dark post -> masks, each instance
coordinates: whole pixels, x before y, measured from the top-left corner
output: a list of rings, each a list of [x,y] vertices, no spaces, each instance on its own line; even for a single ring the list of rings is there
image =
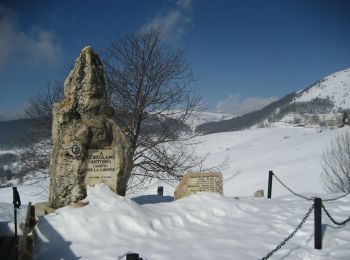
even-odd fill
[[[320,198],[314,198],[314,238],[315,236],[314,243],[314,248],[317,249],[322,249],[322,199]]]
[[[135,253],[129,253],[128,255],[127,253],[126,260],[139,260],[139,254]]]
[[[15,236],[15,246],[17,246],[18,239],[17,236],[17,208],[20,208],[21,204],[21,202],[20,197],[18,192],[17,187],[13,187],[13,196],[14,214],[14,218]]]
[[[269,171],[268,186],[268,193],[267,198],[270,199],[271,199],[272,187],[272,181],[273,175],[273,171]]]
[[[159,186],[157,192],[158,196],[163,196],[163,192],[164,190],[163,186]]]

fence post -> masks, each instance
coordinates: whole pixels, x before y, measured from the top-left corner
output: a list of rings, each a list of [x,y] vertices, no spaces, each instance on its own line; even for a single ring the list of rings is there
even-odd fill
[[[320,198],[314,198],[314,238],[315,236],[314,243],[314,248],[317,249],[322,249],[322,199]]]
[[[164,188],[163,186],[159,186],[157,190],[157,195],[159,196],[163,196]]]
[[[126,260],[139,260],[139,254],[135,253],[130,253],[126,255]]]
[[[14,219],[15,237],[15,246],[19,245],[18,244],[17,224],[17,208],[20,208],[21,204],[21,202],[20,197],[18,192],[17,187],[12,187],[13,189],[13,197],[14,215]]]
[[[273,171],[269,171],[268,186],[268,193],[267,198],[270,199],[271,199],[272,187],[272,183]]]

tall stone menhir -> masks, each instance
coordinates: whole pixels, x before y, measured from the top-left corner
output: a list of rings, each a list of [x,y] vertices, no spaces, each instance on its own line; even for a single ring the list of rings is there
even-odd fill
[[[102,63],[91,47],[85,47],[77,58],[75,66],[67,78],[64,85],[64,99],[53,106],[53,119],[52,132],[53,150],[51,155],[49,172],[50,178],[50,187],[49,202],[51,207],[58,208],[78,201],[86,197],[86,186],[98,183],[105,183],[115,192],[122,193],[130,173],[127,153],[128,145],[126,138],[112,118],[114,111],[107,103]]]

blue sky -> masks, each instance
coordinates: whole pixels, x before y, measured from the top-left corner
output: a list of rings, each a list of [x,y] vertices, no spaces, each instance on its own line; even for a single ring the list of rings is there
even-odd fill
[[[98,51],[125,33],[137,32],[161,24],[165,26],[167,42],[174,46],[178,45],[186,47],[188,61],[196,75],[195,85],[209,109],[237,113],[241,113],[258,108],[289,93],[306,87],[315,81],[334,72],[350,67],[350,1],[332,0],[292,0],[180,0],[78,1],[0,0],[0,120],[13,118],[27,103],[33,92],[45,88],[47,81],[55,79],[68,65],[73,64],[81,48],[89,44]]]

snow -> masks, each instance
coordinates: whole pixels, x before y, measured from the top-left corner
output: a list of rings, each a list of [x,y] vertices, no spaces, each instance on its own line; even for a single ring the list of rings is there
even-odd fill
[[[293,231],[313,203],[292,195],[274,180],[271,200],[251,197],[257,189],[267,190],[268,171],[273,170],[276,175],[295,191],[307,196],[334,197],[340,194],[328,194],[323,188],[321,178],[322,154],[327,144],[343,131],[349,131],[349,127],[338,129],[321,131],[317,128],[275,127],[213,134],[198,137],[197,152],[208,157],[203,167],[211,167],[226,161],[224,167],[220,169],[224,177],[224,196],[212,193],[200,193],[176,201],[172,198],[176,183],[171,185],[157,181],[153,187],[125,197],[119,197],[102,184],[88,189],[87,206],[81,208],[65,207],[41,218],[35,229],[37,237],[35,248],[35,259],[126,259],[125,254],[132,252],[139,253],[141,258],[150,260],[167,259],[258,259],[263,257]],[[315,250],[313,246],[313,212],[303,226],[289,242],[270,259],[350,259],[350,225],[336,227],[323,213],[323,225],[324,233],[322,250]],[[1,188],[0,193],[0,232],[12,232],[12,188]],[[34,203],[46,200],[45,194],[40,194],[48,184],[47,179],[33,185],[26,181],[17,187],[24,205],[30,201]],[[325,206],[337,220],[341,221],[349,217],[350,207],[350,196],[333,202],[325,202]],[[155,196],[157,185],[164,185],[164,197]]]
[[[268,173],[271,169],[282,180],[292,187],[296,192],[305,193],[325,193],[321,180],[322,164],[322,154],[327,144],[342,132],[350,130],[348,127],[322,131],[318,128],[286,127],[274,128],[260,128],[240,131],[219,133],[197,137],[198,144],[195,151],[202,156],[207,156],[203,166],[205,168],[210,168],[218,165],[224,162],[224,166],[219,170],[223,173],[224,181],[224,194],[228,196],[252,196],[257,189],[264,189],[266,193]],[[157,182],[153,189],[141,191],[135,195],[155,194],[157,185],[164,185],[164,194],[172,196],[177,184],[170,185]],[[275,183],[273,189],[273,195],[278,196],[290,194],[282,186]]]
[[[10,236],[14,234],[15,232],[15,227],[13,221],[14,212],[14,208],[12,203],[8,203],[0,202],[0,237]],[[20,228],[24,226],[26,214],[27,207],[26,205],[17,210],[18,228],[18,234],[21,235],[23,230]]]
[[[110,259],[125,259],[126,254],[132,252],[139,253],[143,259],[161,260],[170,259],[202,260],[223,259],[259,259],[263,257],[293,231],[308,210],[312,206],[312,202],[299,199],[290,195],[270,200],[262,198],[235,198],[212,193],[200,193],[173,202],[154,204],[139,205],[131,199],[117,196],[104,185],[100,184],[88,189],[88,197],[89,205],[82,208],[64,207],[51,214],[40,219],[35,231],[39,238],[35,248],[35,259]],[[348,259],[350,250],[350,229],[348,225],[339,229],[324,218],[325,231],[322,250],[313,249],[313,219],[312,214],[299,232],[286,245],[274,255],[275,259]],[[340,219],[345,219],[350,208],[350,198],[345,198],[333,203],[329,203],[325,206]]]
[[[349,97],[350,89],[350,68],[337,72],[326,77],[318,83],[317,83],[305,92],[301,92],[300,96],[298,96],[293,102],[302,102],[309,101],[315,98],[324,98],[322,99],[328,98],[333,101],[336,108],[350,109],[350,95]]]

